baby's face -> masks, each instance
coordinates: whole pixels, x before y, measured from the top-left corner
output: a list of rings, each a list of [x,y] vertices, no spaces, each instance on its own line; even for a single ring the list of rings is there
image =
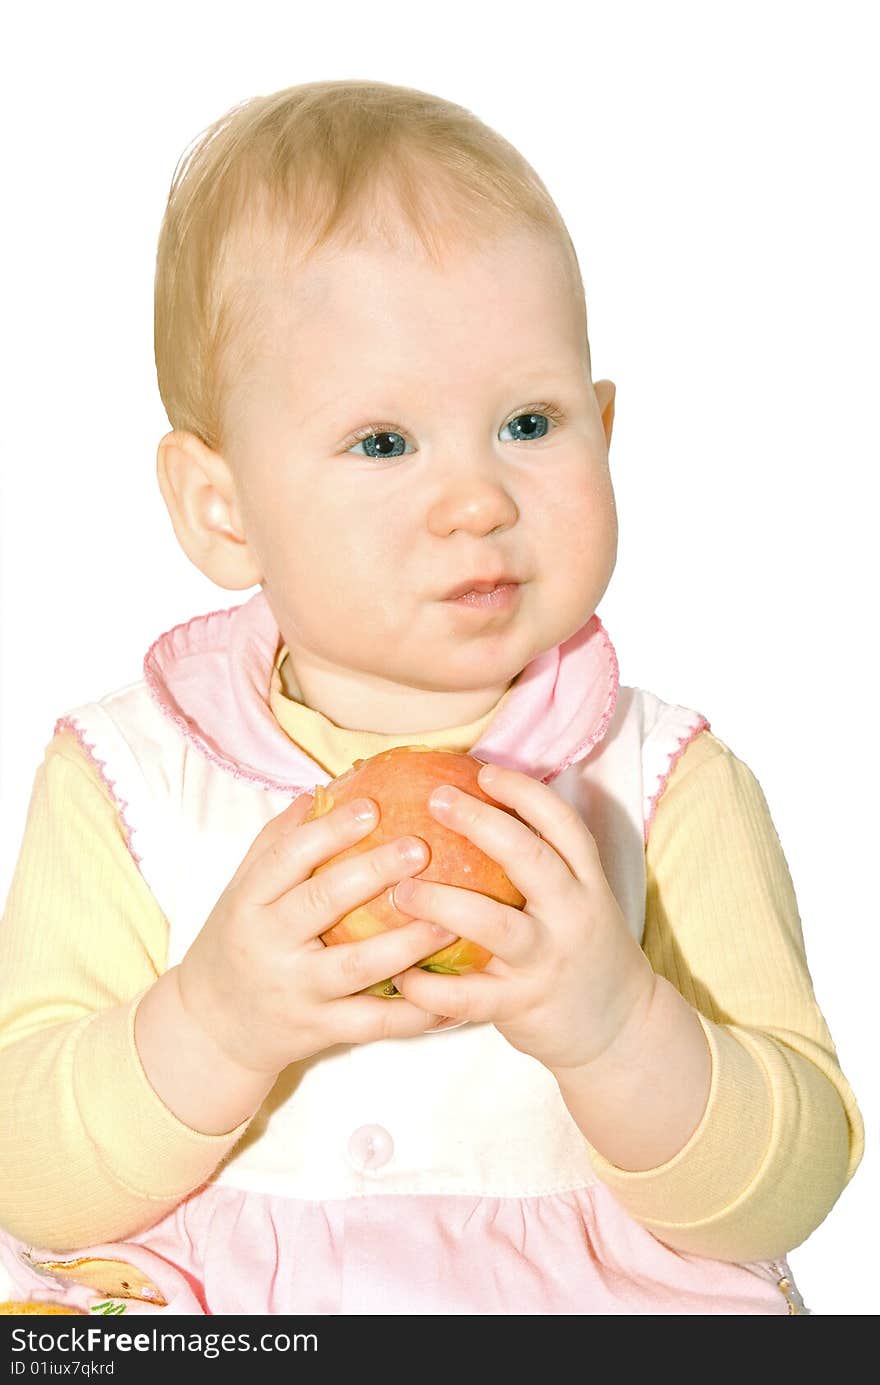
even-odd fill
[[[286,671],[287,690],[342,725],[395,733],[464,723],[482,715],[533,657],[571,635],[592,615],[609,581],[616,557],[617,521],[608,463],[611,408],[604,421],[587,370],[583,325],[560,251],[553,242],[523,232],[490,246],[457,254],[441,274],[413,255],[394,254],[378,244],[334,254],[292,274],[258,279],[267,315],[257,351],[230,402],[227,451],[243,529],[280,631],[291,652]],[[513,598],[494,605],[450,600],[449,593],[463,583],[515,578]],[[603,382],[603,407],[614,388]]]

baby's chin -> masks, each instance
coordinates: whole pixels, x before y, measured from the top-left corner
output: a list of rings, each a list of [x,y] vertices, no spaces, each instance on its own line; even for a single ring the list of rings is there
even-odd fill
[[[418,668],[399,668],[399,682],[421,691],[454,694],[476,693],[493,689],[500,694],[516,681],[536,658],[560,642],[551,635],[542,640],[530,639],[527,643],[494,649],[462,644],[455,648],[446,647],[445,657],[439,657],[441,651],[435,648],[430,659],[426,659]]]
[[[437,676],[446,680],[449,687],[466,688],[468,679],[474,680],[471,686],[513,682],[535,659],[569,640],[592,619],[593,613],[592,609],[584,613],[576,612],[557,614],[551,619],[538,620],[533,617],[512,622],[508,629],[484,630],[466,639],[459,631],[446,641],[446,659],[435,668]]]

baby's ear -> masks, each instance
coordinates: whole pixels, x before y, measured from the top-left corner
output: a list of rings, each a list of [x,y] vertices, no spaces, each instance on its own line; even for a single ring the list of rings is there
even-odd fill
[[[174,429],[160,440],[157,455],[157,480],[179,543],[194,565],[219,586],[231,590],[245,589],[261,583],[262,575],[246,539],[239,514],[233,477],[227,462],[194,434]]]
[[[615,384],[609,380],[600,380],[594,383],[594,389],[606,437],[606,444],[610,447],[615,408],[616,390]]]

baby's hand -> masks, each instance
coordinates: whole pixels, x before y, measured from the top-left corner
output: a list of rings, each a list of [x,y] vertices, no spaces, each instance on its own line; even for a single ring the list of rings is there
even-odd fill
[[[445,809],[428,800],[430,812],[448,827],[464,835],[500,865],[527,902],[519,911],[475,891],[423,880],[408,881],[394,892],[396,907],[410,915],[445,925],[494,954],[485,971],[458,976],[438,975],[416,968],[393,978],[399,991],[417,1006],[458,1020],[491,1021],[515,1048],[536,1058],[551,1070],[588,1064],[608,1049],[632,1017],[638,1018],[654,991],[655,973],[629,929],[604,873],[594,839],[576,811],[557,792],[526,774],[494,765],[478,774],[483,791],[513,809],[523,821],[458,789]]]
[[[312,878],[311,872],[375,828],[379,810],[371,799],[372,816],[366,821],[355,818],[355,804],[341,805],[311,822],[303,822],[313,797],[303,793],[261,831],[179,966],[179,991],[186,1011],[233,1061],[252,1071],[276,1074],[295,1061],[339,1043],[364,1043],[382,1038],[411,1036],[435,1026],[439,1017],[398,996],[392,999],[354,994],[426,958],[457,935],[421,919],[361,941],[325,947],[319,936],[355,907],[428,864],[429,852],[419,838],[400,838],[340,862]],[[421,847],[421,857],[407,859],[399,848],[408,843]]]

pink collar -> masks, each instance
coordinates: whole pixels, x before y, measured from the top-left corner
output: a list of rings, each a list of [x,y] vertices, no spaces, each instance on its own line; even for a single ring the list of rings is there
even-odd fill
[[[155,703],[201,753],[236,777],[274,789],[297,791],[327,784],[332,777],[282,731],[269,706],[269,686],[281,635],[262,589],[242,605],[197,616],[159,636],[144,657],[144,677]],[[523,672],[508,698],[470,753],[527,773],[547,783],[576,761],[585,758],[604,735],[614,710],[620,682],[615,649],[596,614],[566,641],[536,657]]]

